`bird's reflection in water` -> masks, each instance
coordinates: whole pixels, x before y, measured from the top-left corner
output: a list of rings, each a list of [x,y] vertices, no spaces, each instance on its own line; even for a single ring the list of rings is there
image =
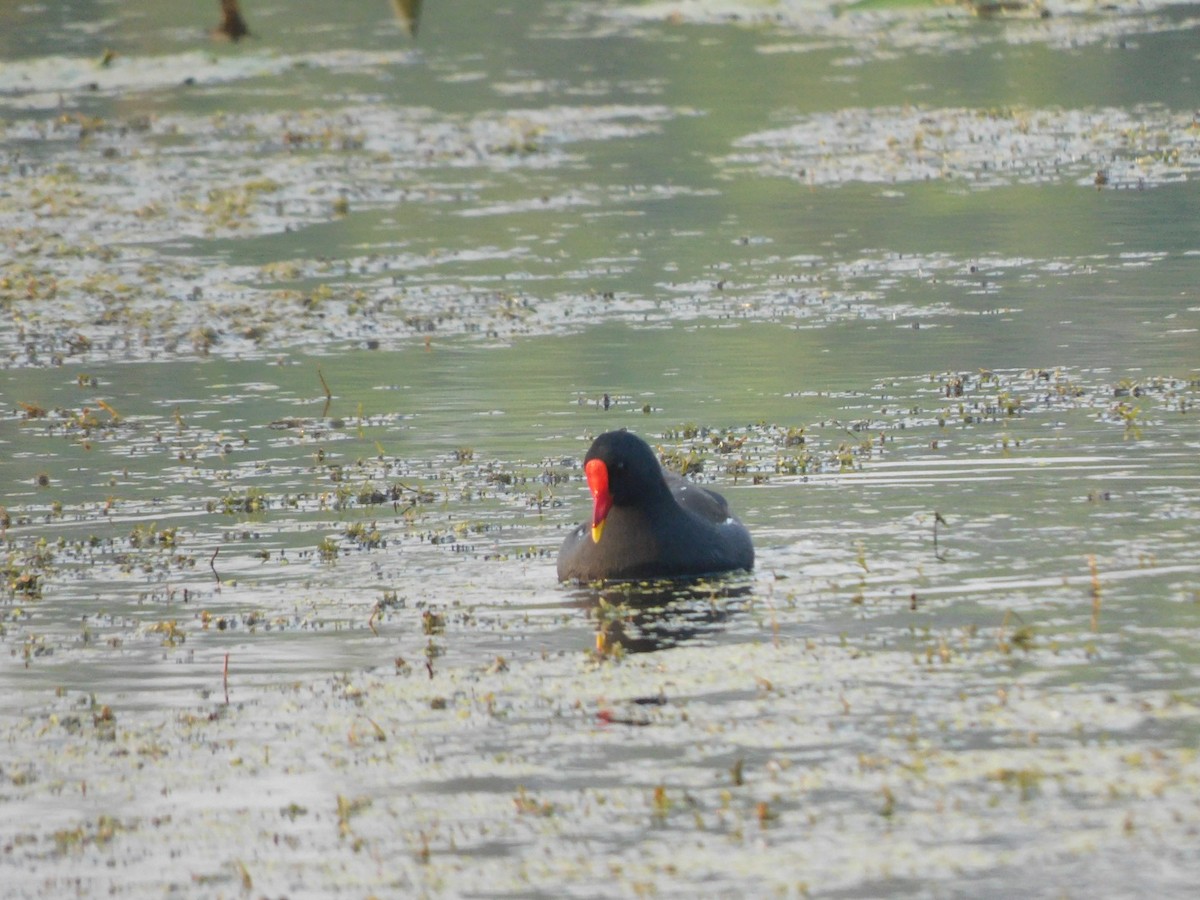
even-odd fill
[[[600,655],[652,652],[720,634],[729,620],[744,610],[752,591],[752,583],[745,575],[722,578],[633,582],[611,582],[572,589],[570,605],[589,610],[597,625],[596,650]]]

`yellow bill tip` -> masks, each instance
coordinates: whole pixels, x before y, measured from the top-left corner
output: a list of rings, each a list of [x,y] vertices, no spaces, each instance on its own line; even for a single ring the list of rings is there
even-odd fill
[[[604,522],[603,520],[598,523],[593,525],[591,529],[592,542],[597,543],[600,541],[604,527]]]

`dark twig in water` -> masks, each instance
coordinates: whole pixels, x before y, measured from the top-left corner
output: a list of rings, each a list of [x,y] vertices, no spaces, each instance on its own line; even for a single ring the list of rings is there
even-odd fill
[[[215,560],[221,548],[217,547],[210,558],[210,568],[214,575],[214,577],[217,583],[217,591],[220,593],[222,581],[215,567]]]
[[[322,418],[327,418],[332,400],[332,394],[320,368],[318,366],[317,373],[325,394],[326,401],[322,413]]]
[[[223,676],[224,701],[227,706],[229,702],[228,680],[229,668],[229,658],[230,654],[227,651],[224,655]]]
[[[945,561],[945,554],[940,552],[938,546],[938,526],[939,524],[948,526],[948,522],[939,512],[935,511],[933,531],[934,556],[940,561]]]

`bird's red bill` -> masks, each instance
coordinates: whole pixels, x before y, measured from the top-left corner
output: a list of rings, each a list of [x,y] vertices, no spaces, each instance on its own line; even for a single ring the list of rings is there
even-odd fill
[[[588,485],[594,500],[593,518],[591,532],[593,542],[598,543],[602,534],[606,518],[612,506],[612,499],[609,489],[608,469],[601,459],[592,459],[585,464],[585,472]]]

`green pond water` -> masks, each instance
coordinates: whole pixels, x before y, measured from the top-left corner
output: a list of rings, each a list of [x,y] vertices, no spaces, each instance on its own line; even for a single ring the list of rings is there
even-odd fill
[[[0,16],[0,873],[4,896],[1187,896],[1195,886],[1200,805],[1200,277],[1200,128],[1195,107],[1200,9],[1190,4],[1052,4],[991,19],[964,7],[762,2],[425,2],[414,39],[386,3],[246,2],[250,39],[214,43],[217,3],[7,4]],[[755,537],[756,570],[691,585],[575,586],[554,583],[557,545],[591,509],[579,463],[593,435],[625,426],[726,496]]]

